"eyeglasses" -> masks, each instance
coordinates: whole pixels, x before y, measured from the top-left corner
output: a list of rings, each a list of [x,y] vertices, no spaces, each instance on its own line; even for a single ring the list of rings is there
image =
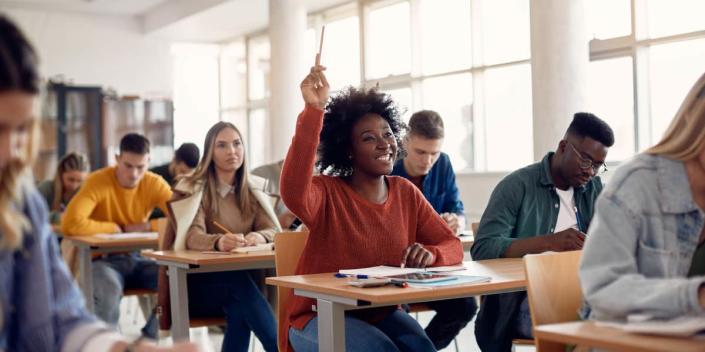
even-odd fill
[[[577,156],[579,161],[578,166],[582,169],[587,169],[592,168],[595,175],[598,175],[604,173],[608,170],[604,163],[595,163],[592,159],[582,157],[581,153],[571,142],[567,141],[567,142],[571,147]]]

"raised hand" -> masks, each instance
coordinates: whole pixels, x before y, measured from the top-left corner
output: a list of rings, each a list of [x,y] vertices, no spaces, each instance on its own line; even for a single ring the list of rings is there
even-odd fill
[[[325,67],[320,65],[320,57],[318,53],[316,56],[316,64],[311,68],[310,72],[301,83],[300,87],[303,99],[306,104],[317,107],[322,110],[324,109],[327,102],[330,88],[324,73]]]

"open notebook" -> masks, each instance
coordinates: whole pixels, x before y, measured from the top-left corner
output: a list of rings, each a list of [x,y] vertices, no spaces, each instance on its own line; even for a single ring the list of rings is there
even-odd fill
[[[262,251],[269,251],[273,250],[274,246],[274,243],[268,243],[264,244],[261,244],[253,246],[241,247],[236,248],[231,251],[231,252],[238,253],[246,253]]]

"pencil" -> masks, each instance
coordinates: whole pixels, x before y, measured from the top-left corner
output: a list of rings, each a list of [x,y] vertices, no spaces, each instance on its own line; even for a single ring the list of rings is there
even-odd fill
[[[325,29],[325,25],[322,26],[322,27],[318,54],[316,58],[316,66],[320,65],[321,55],[322,57],[322,52],[324,37]]]
[[[228,229],[221,224],[214,220],[213,223],[213,224],[225,233],[232,233]]]

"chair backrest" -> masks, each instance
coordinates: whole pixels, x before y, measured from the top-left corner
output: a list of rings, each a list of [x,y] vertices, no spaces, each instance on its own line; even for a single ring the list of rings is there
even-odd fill
[[[582,251],[571,251],[558,253],[554,252],[534,255],[528,255],[524,257],[524,263],[527,282],[527,290],[533,326],[578,320],[578,313],[582,300],[582,293],[578,275],[579,263]]]
[[[472,222],[471,225],[471,229],[473,233],[473,236],[476,236],[478,228],[479,228],[479,222]]]
[[[308,231],[302,231],[300,232],[282,232],[275,235],[274,241],[276,276],[286,276],[295,274],[296,267],[309,235]],[[277,318],[279,326],[278,331],[282,332],[283,326],[286,320],[285,316],[291,289],[287,288],[277,287]]]
[[[165,232],[166,232],[166,228],[168,223],[168,218],[164,217],[165,218],[159,218],[157,219],[158,237],[158,248],[163,248],[162,244],[163,244]]]

